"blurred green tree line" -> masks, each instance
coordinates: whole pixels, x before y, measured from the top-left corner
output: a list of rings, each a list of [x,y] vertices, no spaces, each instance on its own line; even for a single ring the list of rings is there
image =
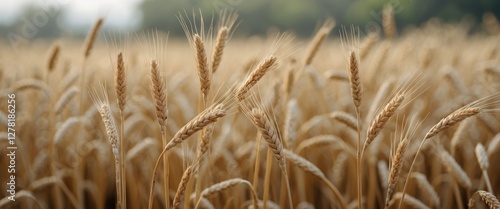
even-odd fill
[[[381,17],[384,6],[391,5],[395,13],[397,27],[400,29],[410,25],[420,25],[435,16],[447,22],[457,22],[466,17],[478,23],[480,22],[483,14],[487,12],[493,13],[498,18],[500,14],[500,0],[494,0],[375,0],[143,0],[138,9],[143,13],[140,29],[155,29],[169,31],[171,35],[183,35],[182,29],[177,18],[178,14],[187,15],[192,18],[193,11],[197,13],[201,10],[206,22],[210,22],[212,15],[216,16],[221,9],[238,10],[240,24],[237,29],[237,33],[250,35],[255,34],[264,34],[271,27],[294,32],[297,36],[310,36],[322,21],[329,17],[333,17],[339,25],[352,25],[359,26],[360,30],[365,32],[371,29],[382,27]],[[56,37],[61,34],[61,29],[54,20],[58,18],[61,14],[55,14],[46,26],[38,28],[37,36],[46,37]],[[23,22],[22,17],[27,15],[22,15],[15,24],[0,26],[0,34],[5,37],[8,32],[15,30]],[[33,14],[42,8],[31,6],[25,9],[24,14]]]

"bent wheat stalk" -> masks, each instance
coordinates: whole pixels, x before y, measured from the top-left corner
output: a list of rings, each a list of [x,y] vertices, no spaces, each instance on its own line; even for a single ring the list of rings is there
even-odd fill
[[[155,178],[158,167],[163,155],[169,150],[190,137],[192,135],[206,126],[217,121],[217,120],[226,115],[226,111],[223,104],[220,104],[209,108],[195,117],[179,130],[170,141],[164,148],[157,159],[153,172],[150,189],[149,202],[149,209],[153,209],[153,194],[155,182]]]

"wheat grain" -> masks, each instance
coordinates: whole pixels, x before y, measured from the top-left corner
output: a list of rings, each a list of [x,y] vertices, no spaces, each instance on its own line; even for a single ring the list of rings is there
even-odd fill
[[[411,177],[416,179],[417,185],[420,190],[421,190],[425,200],[434,208],[439,208],[440,204],[440,201],[439,196],[434,189],[427,179],[427,177],[423,174],[415,172],[411,173]]]
[[[311,64],[321,45],[327,37],[335,25],[335,21],[330,18],[325,21],[323,25],[318,31],[310,43],[306,53],[305,60],[305,64],[306,66]]]
[[[201,192],[201,194],[200,198],[203,198],[214,194],[219,192],[233,187],[237,185],[242,184],[246,185],[250,188],[252,197],[253,199],[253,203],[254,209],[257,209],[258,203],[256,194],[251,183],[246,180],[239,178],[233,178],[213,185],[205,189]],[[199,207],[200,201],[198,201],[195,207],[195,209]]]

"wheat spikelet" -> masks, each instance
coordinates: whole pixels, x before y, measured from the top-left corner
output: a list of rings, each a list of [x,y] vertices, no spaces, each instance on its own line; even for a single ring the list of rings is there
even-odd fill
[[[355,130],[357,129],[357,119],[353,116],[345,112],[341,111],[335,111],[329,114],[330,119],[331,118],[337,120],[342,123]]]
[[[84,54],[84,58],[87,59],[90,55],[92,49],[99,32],[102,26],[103,22],[103,18],[99,18],[95,23],[92,29],[87,36],[86,40],[85,41]]]
[[[223,52],[227,39],[228,39],[229,29],[228,27],[224,26],[218,32],[217,38],[216,39],[216,43],[213,54],[212,55],[212,63],[211,61],[212,67],[212,73],[215,73],[217,70],[220,64],[222,58]]]
[[[115,84],[115,92],[117,96],[118,106],[121,112],[123,113],[124,111],[125,106],[126,102],[126,90],[127,92],[126,83],[126,71],[122,52],[118,52],[117,59],[116,68],[114,80]]]
[[[305,64],[306,66],[311,64],[321,45],[335,25],[335,21],[330,18],[325,21],[323,25],[316,34],[313,38],[307,50],[305,58]]]
[[[61,46],[62,45],[58,42],[56,42],[52,47],[52,48],[49,55],[50,55],[48,60],[47,67],[48,71],[51,72],[55,69],[59,57]]]
[[[157,143],[155,139],[151,138],[146,138],[138,143],[133,147],[127,151],[125,158],[126,163],[127,162],[131,162],[130,161],[138,156],[143,152],[147,151],[153,147],[157,145]]]
[[[465,172],[455,160],[447,151],[443,150],[440,151],[441,155],[441,158],[447,170],[455,179],[460,185],[467,189],[470,189],[472,185],[470,180],[466,173]]]
[[[305,171],[312,174],[321,179],[326,178],[322,171],[316,166],[307,160],[300,156],[290,151],[285,149],[283,152],[287,159],[290,160],[291,163]]]
[[[396,152],[393,158],[393,160],[389,174],[388,180],[388,184],[386,197],[385,208],[388,208],[391,198],[392,193],[393,193],[397,183],[401,169],[403,165],[403,158],[407,148],[408,142],[407,138],[404,138],[399,144]]]
[[[60,97],[56,103],[54,109],[55,107],[55,111],[56,115],[59,115],[61,113],[71,100],[79,91],[77,87],[74,86],[64,92]]]
[[[360,106],[362,98],[362,94],[361,83],[359,73],[359,68],[358,59],[357,61],[356,55],[354,51],[351,51],[349,57],[349,76],[351,91],[351,96],[353,100],[355,106],[358,107]]]
[[[296,148],[296,153],[300,153],[305,150],[308,149],[320,146],[324,146],[333,145],[340,147],[345,151],[351,154],[355,155],[356,152],[340,138],[333,135],[319,135],[308,139],[303,140]]]
[[[208,64],[207,57],[204,44],[201,38],[198,34],[195,34],[193,38],[196,54],[196,59],[198,74],[200,81],[200,88],[204,99],[205,97],[205,100],[208,95],[210,88],[211,83],[210,78],[210,72],[208,68]]]
[[[151,90],[153,98],[155,102],[157,120],[158,120],[159,124],[162,128],[162,132],[166,131],[167,130],[163,130],[166,124],[165,123],[168,117],[167,103],[167,99],[164,80],[158,68],[158,64],[156,60],[152,60],[151,63],[151,75],[150,73],[151,81]]]
[[[423,174],[415,172],[411,173],[411,177],[416,179],[417,185],[420,190],[421,190],[423,194],[425,199],[429,202],[431,206],[435,208],[439,208],[440,204],[440,201],[439,196],[434,189],[427,179],[427,177]]]
[[[40,80],[36,79],[25,79],[18,81],[13,85],[9,88],[11,92],[24,90],[31,89],[41,90],[48,98],[52,98],[52,89],[44,82]]]
[[[386,38],[390,39],[394,37],[396,32],[396,27],[395,20],[392,7],[390,6],[386,6],[383,11],[383,27]]]
[[[467,118],[475,115],[479,113],[480,112],[480,108],[476,107],[465,107],[467,108],[462,108],[454,112],[448,116],[444,118],[430,129],[425,136],[423,140],[428,139],[436,135],[443,130],[456,124]]]
[[[377,115],[368,129],[367,134],[366,140],[363,149],[363,152],[366,148],[375,138],[380,132],[390,119],[395,113],[404,100],[405,96],[404,92],[399,92],[401,93],[396,94],[391,100],[378,115]]]
[[[258,67],[248,76],[246,78],[242,85],[238,87],[237,93],[237,97],[239,101],[244,100],[245,96],[246,93],[258,82],[273,65],[276,61],[278,59],[274,56],[270,56],[260,63]]]
[[[349,161],[349,155],[344,152],[342,152],[338,154],[333,164],[332,171],[333,181],[334,185],[341,187],[340,186],[344,180],[345,182],[346,174],[345,170]]]
[[[468,90],[466,86],[460,78],[458,74],[455,69],[449,68],[451,69],[448,69],[445,75],[445,78],[459,91],[461,95],[468,95]]]
[[[253,203],[254,209],[258,209],[258,205],[257,196],[252,185],[249,181],[239,178],[233,178],[213,185],[203,190],[200,195],[200,199],[204,198],[205,197],[210,196],[214,194],[231,188],[240,184],[242,184],[246,185],[250,188],[253,200]],[[198,201],[195,207],[195,209],[199,207],[200,201]]]

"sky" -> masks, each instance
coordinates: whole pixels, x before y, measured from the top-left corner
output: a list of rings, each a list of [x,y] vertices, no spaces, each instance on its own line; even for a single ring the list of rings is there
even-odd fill
[[[143,0],[7,0],[2,2],[2,6],[0,6],[0,24],[10,24],[20,16],[23,8],[30,5],[36,7],[49,11],[45,8],[57,8],[64,9],[64,15],[61,24],[64,26],[74,26],[78,27],[83,26],[89,26],[93,24],[98,17],[102,16],[106,18],[106,25],[118,28],[129,29],[133,28],[140,23],[140,13],[136,8]]]

